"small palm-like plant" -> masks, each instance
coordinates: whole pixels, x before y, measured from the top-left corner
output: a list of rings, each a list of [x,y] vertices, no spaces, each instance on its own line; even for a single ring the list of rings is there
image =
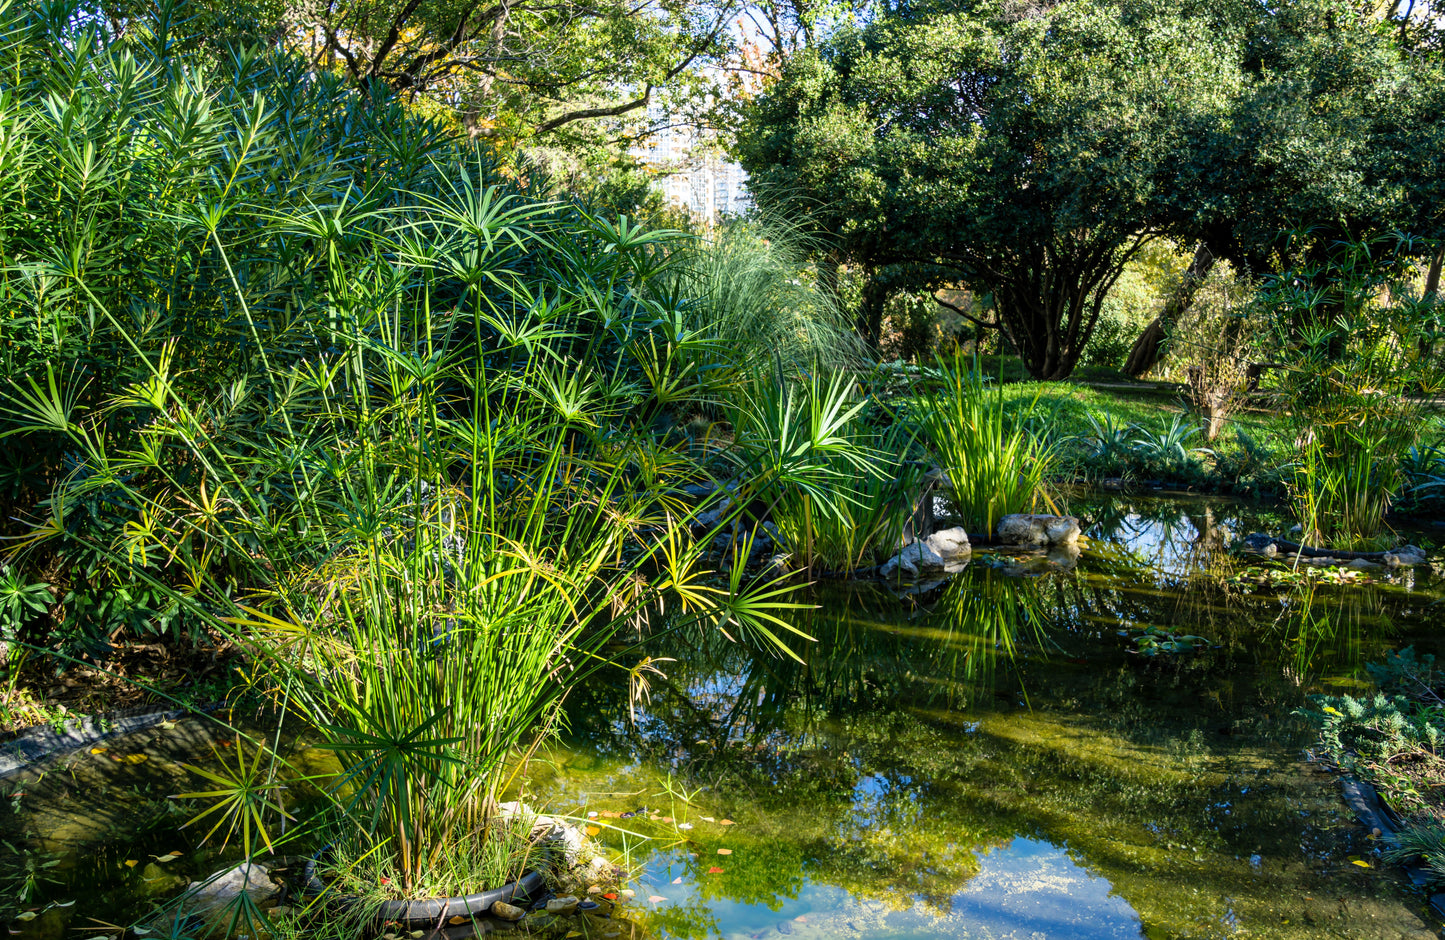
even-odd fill
[[[1150,463],[1168,470],[1177,470],[1188,465],[1194,458],[1212,453],[1208,447],[1193,446],[1191,442],[1203,432],[1199,426],[1185,419],[1183,415],[1175,414],[1167,428],[1157,432],[1139,425],[1132,426],[1129,443],[1132,450]]]

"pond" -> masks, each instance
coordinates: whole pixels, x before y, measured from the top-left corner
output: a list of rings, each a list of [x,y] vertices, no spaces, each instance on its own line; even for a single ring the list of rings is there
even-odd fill
[[[1218,499],[1113,497],[1075,503],[1092,541],[1078,564],[983,555],[947,583],[904,594],[878,585],[822,584],[796,624],[815,639],[792,644],[806,662],[758,652],[714,633],[664,635],[622,658],[659,657],[649,696],[632,697],[619,670],[573,695],[562,743],[532,762],[526,798],[552,812],[592,817],[600,839],[632,869],[636,898],[617,910],[608,933],[662,938],[994,938],[1433,937],[1440,922],[1343,807],[1337,780],[1306,761],[1313,734],[1296,712],[1313,692],[1359,692],[1369,687],[1362,665],[1406,644],[1435,654],[1443,586],[1423,569],[1369,583],[1264,583],[1221,549],[1230,537],[1280,522]],[[56,862],[37,876],[39,897],[85,900],[21,926],[23,935],[53,935],[137,916],[143,899],[217,867],[163,797],[193,787],[175,762],[204,748],[177,729],[152,731],[124,748],[150,757],[132,765],[85,751],[11,786],[5,837],[15,850],[5,870]]]

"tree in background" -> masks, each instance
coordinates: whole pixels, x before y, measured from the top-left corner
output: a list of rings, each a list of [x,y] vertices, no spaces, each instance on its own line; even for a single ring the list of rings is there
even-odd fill
[[[778,83],[745,108],[738,152],[764,204],[787,205],[822,232],[835,233],[844,258],[879,271],[909,266],[908,289],[959,281],[993,295],[996,317],[982,325],[1001,332],[1037,378],[1068,377],[1100,320],[1106,297],[1126,264],[1156,234],[1202,247],[1164,317],[1181,312],[1215,256],[1257,273],[1279,263],[1280,232],[1318,224],[1322,247],[1337,233],[1379,232],[1399,228],[1427,234],[1440,227],[1442,95],[1437,66],[1427,57],[1402,55],[1393,33],[1335,0],[1298,0],[1266,11],[1244,4],[1166,4],[1143,0],[1104,4],[1074,0],[1043,9],[1004,3],[945,2],[894,8],[791,59]],[[881,304],[866,304],[859,331],[875,342]]]
[[[1211,130],[1224,132],[1239,73],[1230,24],[1220,21],[1207,30],[1169,5],[1131,1],[1117,6],[1068,1],[1044,11],[1019,12],[1011,5],[935,4],[891,12],[792,59],[782,80],[750,108],[738,151],[763,203],[788,203],[824,231],[838,232],[847,255],[872,266],[913,265],[916,282],[962,281],[992,294],[997,317],[984,325],[1002,332],[1037,378],[1067,378],[1100,320],[1105,297],[1125,265],[1149,240],[1174,193],[1169,186],[1179,164]],[[876,341],[876,322],[864,322],[864,334]]]
[[[541,136],[616,137],[622,120],[655,120],[649,109],[700,116],[715,101],[718,84],[708,67],[722,60],[733,44],[727,28],[738,12],[733,2],[645,0],[641,3],[517,0],[336,0],[283,4],[267,0],[193,0],[170,14],[185,22],[188,36],[266,43],[306,58],[314,68],[339,74],[374,97],[396,97],[430,115],[451,118],[475,136],[494,139],[504,146]],[[155,6],[144,0],[101,0],[85,15],[121,35],[134,24],[155,22]]]
[[[1424,252],[1445,233],[1445,161],[1445,99],[1438,44],[1411,4],[1358,8],[1328,0],[1295,0],[1250,20],[1240,58],[1245,80],[1230,133],[1206,142],[1205,159],[1187,170],[1200,199],[1180,203],[1173,228],[1197,248],[1187,273],[1170,293],[1159,317],[1141,333],[1124,371],[1140,377],[1156,365],[1172,325],[1183,315],[1217,259],[1228,259],[1236,268],[1262,276],[1294,265],[1329,270],[1322,263],[1340,244],[1398,230],[1425,237],[1416,250]],[[1398,28],[1380,29],[1382,21]]]

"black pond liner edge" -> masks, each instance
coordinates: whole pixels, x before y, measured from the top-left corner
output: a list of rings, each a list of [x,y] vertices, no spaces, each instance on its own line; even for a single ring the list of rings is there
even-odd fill
[[[488,915],[493,904],[499,901],[508,902],[519,900],[530,902],[545,892],[547,884],[541,872],[534,870],[525,873],[517,880],[497,888],[468,895],[445,898],[383,901],[377,913],[377,919],[388,922],[396,922],[412,928],[445,926],[444,921],[453,916],[479,917]],[[331,890],[317,873],[317,858],[307,859],[303,875],[304,891],[309,896],[319,896]],[[356,896],[334,893],[333,903],[347,907],[358,902]]]

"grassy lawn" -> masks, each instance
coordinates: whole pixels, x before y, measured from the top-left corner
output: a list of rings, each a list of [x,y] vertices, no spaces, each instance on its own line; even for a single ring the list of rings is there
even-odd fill
[[[1004,379],[1003,393],[1011,408],[1025,408],[1033,402],[1039,419],[1061,444],[1061,469],[1065,476],[1094,478],[1122,474],[1089,461],[1085,440],[1092,435],[1091,415],[1098,421],[1108,417],[1121,426],[1134,425],[1156,435],[1166,432],[1177,418],[1194,425],[1178,387],[1165,383],[1140,383],[1108,370],[1092,370],[1066,382],[1043,382],[1028,380],[1017,361],[1004,360],[1001,368],[996,359],[986,363],[986,369]],[[1252,407],[1233,416],[1212,444],[1196,433],[1188,442],[1190,448],[1208,447],[1215,453],[1199,456],[1197,464],[1170,482],[1241,491],[1281,492],[1281,470],[1293,459],[1295,431],[1286,416],[1272,409],[1266,391]],[[1427,445],[1445,442],[1445,408],[1434,406],[1421,417],[1421,443]],[[1174,478],[1176,474],[1143,472],[1144,477]]]

